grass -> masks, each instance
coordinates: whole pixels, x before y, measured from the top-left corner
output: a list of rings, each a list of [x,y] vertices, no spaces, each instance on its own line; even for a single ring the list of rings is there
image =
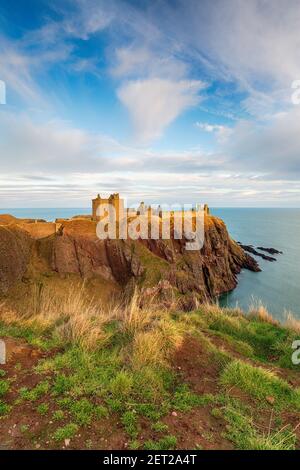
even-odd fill
[[[58,410],[54,411],[52,416],[52,420],[56,421],[60,421],[64,419],[65,415],[63,411],[64,410]]]
[[[44,395],[49,391],[50,386],[48,381],[41,381],[40,383],[30,390],[28,388],[24,387],[20,389],[20,396],[21,400],[32,401],[32,402],[37,400]]]
[[[222,410],[222,414],[227,422],[226,433],[226,437],[230,439],[235,445],[236,448],[242,450],[291,450],[295,449],[296,436],[294,432],[287,427],[272,431],[270,427],[267,432],[260,432],[258,427],[256,426],[250,410],[242,403],[239,400],[226,398],[224,407]]]
[[[278,363],[278,365],[286,368],[295,369],[291,359],[291,345],[294,339],[298,339],[296,330],[279,325],[277,321],[270,320],[270,315],[265,312],[264,314],[252,310],[248,316],[244,315],[238,310],[221,309],[215,306],[205,305],[197,312],[202,322],[202,327],[213,333],[221,336],[238,352],[244,356],[251,357],[260,361],[267,362],[271,360]]]
[[[110,390],[112,395],[114,399],[123,401],[127,399],[131,395],[133,388],[134,383],[134,379],[132,374],[125,370],[121,370],[121,371],[116,373],[115,377],[110,381]]]
[[[272,397],[272,402],[274,399],[274,406],[283,409],[294,408],[300,411],[300,390],[292,388],[287,382],[280,378],[270,371],[259,367],[255,367],[247,363],[240,360],[233,361],[226,367],[221,376],[220,383],[228,388],[235,386],[242,390],[258,401],[261,406],[268,405],[268,397]]]
[[[191,392],[186,384],[182,384],[176,389],[172,403],[175,410],[178,410],[183,412],[187,412],[196,407],[200,406],[204,406],[208,404],[213,400],[212,396],[208,394],[204,395],[199,395]]]
[[[300,334],[300,321],[296,319],[292,313],[290,312],[285,312],[286,319],[285,322],[285,327],[293,332],[295,332],[298,334]]]
[[[285,367],[292,373],[295,367],[291,363],[291,343],[297,338],[296,323],[283,326],[274,321],[262,306],[255,306],[247,317],[239,310],[220,309],[217,305],[202,304],[192,313],[168,311],[152,299],[145,305],[145,300],[135,289],[130,300],[119,301],[105,310],[86,297],[83,287],[72,292],[67,291],[64,298],[58,298],[43,288],[34,289],[30,305],[34,314],[30,316],[27,309],[20,313],[10,311],[8,315],[0,314],[0,334],[18,337],[49,351],[48,357],[40,360],[33,372],[40,380],[33,388],[21,387],[13,408],[23,404],[39,414],[39,421],[51,419],[58,428],[50,433],[54,442],[59,442],[91,429],[98,420],[103,430],[110,421],[117,422],[125,434],[130,449],[172,450],[181,444],[175,430],[164,422],[172,412],[178,413],[178,427],[181,417],[188,412],[193,420],[193,410],[203,408],[210,411],[213,419],[221,420],[220,427],[227,439],[238,449],[294,449],[296,444],[295,430],[283,425],[284,413],[300,413],[300,391],[270,369]],[[203,380],[215,380],[215,394],[200,394],[186,381],[183,372],[175,368],[172,360],[174,352],[180,350],[182,343],[191,337],[201,345],[207,370],[213,369],[215,375],[212,379],[202,366]],[[0,370],[0,418],[5,419],[12,411],[11,403],[1,401],[15,385],[14,380],[6,378]],[[205,421],[201,434],[210,446],[215,445],[215,436]],[[260,414],[265,416],[271,409],[274,415],[268,427],[258,425]],[[243,398],[233,398],[232,389],[240,391]],[[94,446],[95,442],[86,437],[86,448]]]
[[[251,306],[250,304],[249,311],[249,315],[248,313],[249,318],[253,318],[259,321],[261,321],[265,323],[268,323],[274,326],[279,326],[279,322],[271,316],[267,309],[262,303],[261,301],[253,300],[253,302]]]
[[[74,421],[79,425],[85,425],[90,424],[94,413],[94,405],[89,401],[85,398],[82,399],[77,401],[71,404],[69,408],[71,414]]]
[[[49,405],[47,403],[43,403],[39,405],[38,404],[37,411],[41,416],[47,415],[47,414],[49,410]]]
[[[145,442],[144,445],[144,449],[147,450],[158,450],[156,451],[165,450],[172,450],[176,448],[177,440],[175,436],[171,435],[162,438],[156,441],[150,440]]]
[[[155,422],[157,423],[153,423],[151,427],[153,431],[159,433],[163,433],[168,431],[168,426],[165,424],[161,422]]]
[[[137,437],[139,432],[137,414],[132,411],[128,411],[123,414],[121,420],[125,430],[129,436],[133,439]]]
[[[63,427],[58,428],[53,435],[53,439],[56,441],[61,441],[65,439],[71,439],[77,433],[79,428],[77,424],[73,423],[69,423]]]
[[[0,417],[3,416],[7,415],[10,411],[11,410],[11,406],[10,406],[6,403],[4,401],[0,400]]]
[[[3,379],[2,381],[0,378],[0,397],[2,397],[8,392],[9,388],[9,383],[8,381]]]

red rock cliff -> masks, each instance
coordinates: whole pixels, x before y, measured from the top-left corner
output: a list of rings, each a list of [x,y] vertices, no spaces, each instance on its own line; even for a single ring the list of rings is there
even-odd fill
[[[259,272],[259,267],[256,261],[231,239],[223,222],[216,217],[206,216],[205,223],[205,242],[201,251],[186,251],[184,240],[143,240],[137,241],[109,240],[99,241],[96,236],[96,223],[89,220],[75,219],[64,222],[58,233],[38,240],[31,237],[22,227],[22,223],[15,220],[2,226],[0,218],[0,292],[5,293],[17,282],[29,282],[43,275],[65,276],[69,274],[88,279],[96,277],[103,281],[113,283],[125,289],[128,284],[137,284],[147,292],[157,289],[174,291],[187,307],[195,296],[200,301],[212,298],[235,288],[237,284],[237,274],[244,268]]]

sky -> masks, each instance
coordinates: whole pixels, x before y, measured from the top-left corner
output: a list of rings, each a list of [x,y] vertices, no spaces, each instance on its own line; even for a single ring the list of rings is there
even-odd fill
[[[104,196],[118,191],[130,204],[141,200],[155,204],[207,203],[213,207],[300,207],[300,0],[153,0],[14,0],[0,0],[0,78],[6,89],[6,103],[0,104],[0,208],[33,207],[89,207],[91,198],[98,193]]]

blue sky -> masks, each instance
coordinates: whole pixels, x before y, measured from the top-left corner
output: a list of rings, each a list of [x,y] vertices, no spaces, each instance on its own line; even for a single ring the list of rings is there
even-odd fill
[[[156,203],[177,203],[206,202],[213,206],[300,207],[300,106],[292,102],[292,83],[300,78],[300,4],[298,0],[252,0],[248,2],[237,0],[198,1],[194,0],[111,1],[91,0],[33,0],[9,2],[0,0],[0,79],[6,83],[6,104],[0,106],[0,207],[86,207],[94,193],[121,192],[131,203],[140,200]]]

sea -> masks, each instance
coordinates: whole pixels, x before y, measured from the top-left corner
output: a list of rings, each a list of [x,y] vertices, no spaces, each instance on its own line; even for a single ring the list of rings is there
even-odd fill
[[[292,313],[295,317],[300,319],[300,209],[256,208],[212,208],[210,213],[224,220],[232,238],[244,244],[269,248],[272,247],[284,253],[276,256],[277,262],[266,261],[261,258],[257,258],[262,272],[254,273],[244,269],[238,277],[238,287],[220,298],[219,303],[223,306],[233,307],[238,306],[247,312],[254,305],[263,304],[273,316],[283,322],[288,312]],[[76,215],[89,213],[91,209],[83,208],[54,208],[14,209],[0,209],[0,213],[9,213],[20,218],[33,218],[51,221],[57,218],[68,218]]]

